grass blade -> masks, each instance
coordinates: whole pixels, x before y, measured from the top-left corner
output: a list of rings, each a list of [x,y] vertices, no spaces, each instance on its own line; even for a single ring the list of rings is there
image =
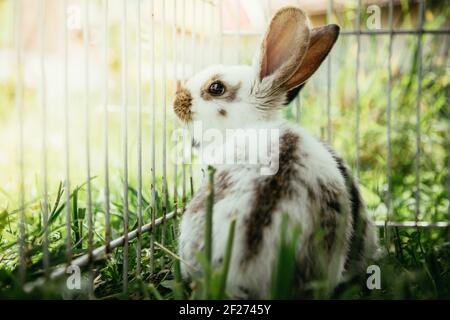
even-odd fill
[[[222,272],[220,282],[218,295],[218,299],[225,299],[226,287],[230,263],[232,255],[232,251],[233,247],[235,230],[236,223],[236,219],[234,216],[230,224],[225,254],[224,259]]]
[[[212,240],[213,216],[214,194],[214,178],[215,170],[212,166],[208,166],[209,183],[208,184],[208,195],[206,201],[205,231],[205,237],[204,242],[206,263],[210,266],[205,270],[205,288],[206,292],[209,292],[211,280],[211,275],[212,253]]]

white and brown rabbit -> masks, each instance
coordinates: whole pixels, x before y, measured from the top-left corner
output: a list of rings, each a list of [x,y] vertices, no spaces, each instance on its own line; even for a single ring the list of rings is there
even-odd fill
[[[271,280],[278,251],[281,233],[280,223],[285,213],[289,218],[289,228],[299,224],[301,228],[295,264],[295,281],[299,290],[305,289],[308,282],[320,273],[334,286],[349,272],[363,269],[365,259],[372,257],[377,248],[377,239],[374,225],[368,216],[356,182],[347,167],[331,148],[314,138],[304,130],[281,119],[278,110],[294,99],[302,85],[318,68],[333,46],[339,34],[339,27],[334,24],[311,29],[308,18],[300,8],[286,7],[276,13],[269,26],[253,66],[212,66],[191,77],[178,91],[174,104],[175,114],[188,125],[196,121],[202,122],[204,129],[216,129],[224,133],[229,129],[267,128],[279,130],[279,144],[276,173],[267,175],[261,173],[260,166],[252,164],[225,164],[216,166],[214,187],[213,224],[212,239],[213,263],[216,267],[222,263],[231,219],[236,219],[236,229],[227,285],[227,293],[233,298],[265,298],[269,296]],[[179,255],[185,263],[181,263],[183,278],[188,279],[201,268],[198,262],[196,253],[204,248],[205,201],[208,193],[206,180],[187,207],[181,222],[179,240]]]

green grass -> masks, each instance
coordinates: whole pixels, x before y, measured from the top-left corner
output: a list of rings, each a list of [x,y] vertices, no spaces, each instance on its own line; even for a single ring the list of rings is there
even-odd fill
[[[183,282],[180,274],[180,261],[177,255],[175,230],[179,221],[168,220],[165,226],[157,227],[154,234],[155,247],[154,272],[151,274],[150,243],[150,236],[147,232],[141,236],[142,251],[141,262],[142,270],[140,274],[136,273],[136,251],[137,239],[131,240],[129,248],[129,284],[128,293],[122,290],[123,269],[122,248],[115,249],[104,259],[94,264],[94,274],[95,298],[101,299],[226,299],[226,279],[233,276],[229,271],[229,263],[233,247],[235,220],[233,219],[229,229],[229,235],[223,265],[217,269],[212,268],[210,262],[212,248],[198,254],[198,258],[204,271],[203,276],[195,279],[190,283]],[[314,279],[307,285],[313,291],[303,298],[338,299],[450,299],[450,243],[447,239],[449,230],[441,229],[392,228],[389,244],[384,240],[384,229],[379,229],[381,243],[385,249],[385,255],[375,263],[381,267],[381,290],[368,290],[365,283],[368,275],[364,273],[343,282],[332,292],[325,291],[326,279]],[[19,281],[17,246],[17,232],[10,224],[10,216],[18,213],[16,211],[9,213],[3,212],[0,218],[2,231],[0,251],[0,299],[34,298],[65,299],[88,299],[88,292],[82,289],[70,291],[65,288],[65,279],[50,281],[30,292],[24,291]],[[284,235],[279,244],[279,253],[275,262],[271,293],[268,299],[288,299],[300,296],[293,291],[292,282],[294,275],[294,255],[298,244],[299,228],[289,236],[285,231],[289,222],[284,218],[280,232]],[[27,225],[26,259],[27,267],[26,283],[43,276],[42,246],[43,226],[35,221],[41,221],[42,209],[35,203],[30,203],[27,208],[33,218]],[[64,207],[65,191],[62,182],[51,198],[49,226],[50,242],[50,258],[52,266],[63,265],[65,260],[64,226]],[[72,223],[72,249],[75,257],[87,253],[85,202],[82,200],[85,186],[80,186],[72,191],[71,196],[72,211],[74,219]],[[136,227],[136,190],[130,187],[130,226]],[[100,204],[93,203],[95,225],[100,225],[103,218]],[[121,228],[121,220],[115,213],[112,220],[113,233],[119,236]],[[97,228],[94,237],[94,246],[103,244],[103,228]],[[211,239],[211,226],[206,229],[205,238]],[[83,272],[83,279],[84,289],[88,278],[88,272]],[[114,203],[112,210],[122,208],[122,203]],[[144,203],[149,207],[149,202],[144,198]],[[211,207],[211,219],[213,223],[213,213]],[[150,221],[148,215],[144,221]],[[212,180],[213,171],[209,173]],[[212,201],[212,194],[208,201]]]

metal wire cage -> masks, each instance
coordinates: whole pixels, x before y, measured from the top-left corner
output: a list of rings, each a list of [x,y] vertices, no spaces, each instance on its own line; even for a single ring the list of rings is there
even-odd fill
[[[178,165],[167,160],[171,146],[170,133],[179,126],[171,110],[176,84],[209,64],[233,61],[237,63],[248,62],[246,40],[260,39],[261,31],[242,30],[243,1],[199,0],[97,1],[43,0],[37,1],[11,0],[11,26],[14,42],[12,72],[15,76],[15,128],[17,159],[17,193],[19,267],[23,280],[26,273],[26,221],[30,202],[37,197],[42,211],[43,240],[42,245],[44,277],[27,284],[30,288],[66,274],[67,265],[90,266],[90,292],[93,297],[93,262],[122,246],[123,260],[123,291],[128,289],[129,242],[137,238],[137,258],[136,272],[140,273],[142,266],[139,258],[147,247],[153,265],[156,229],[167,227],[168,222],[181,214],[189,196],[193,194],[198,174],[192,165]],[[386,116],[385,177],[387,182],[384,203],[387,208],[385,218],[376,222],[378,226],[449,228],[448,221],[422,220],[420,211],[421,151],[421,109],[423,69],[423,35],[448,37],[450,28],[424,29],[425,0],[417,1],[417,25],[406,29],[394,29],[394,8],[397,1],[389,0],[387,6],[387,27],[371,30],[364,28],[362,20],[364,3],[355,0],[355,30],[342,30],[341,35],[356,43],[354,74],[348,76],[355,91],[354,142],[354,172],[359,175],[361,165],[360,124],[361,97],[361,56],[364,37],[389,37],[386,58]],[[417,89],[415,105],[411,107],[416,116],[414,165],[415,169],[414,212],[407,221],[395,221],[392,202],[392,110],[395,106],[392,100],[393,75],[392,62],[394,38],[413,35],[417,42]],[[66,262],[54,268],[50,256],[50,224],[56,211],[50,200],[49,185],[58,179],[64,180],[63,204],[66,251]],[[74,241],[84,241],[73,237],[74,191],[82,193],[86,204],[87,254],[74,256]],[[325,103],[322,138],[333,143],[333,100],[333,54],[323,65]],[[292,107],[293,121],[302,122],[302,97],[298,97]],[[37,9],[34,30],[25,33],[27,14],[32,7]],[[28,185],[35,168],[29,169],[31,162],[40,164],[37,171],[39,188],[32,191]],[[325,22],[332,23],[337,4],[331,0],[326,3]],[[28,53],[29,39],[24,38],[24,34],[36,38],[37,61]],[[35,100],[29,100],[26,88],[31,76],[37,85]],[[113,215],[120,215],[121,235],[111,229]],[[266,21],[277,8],[273,1],[266,1]],[[39,106],[36,121],[26,116],[32,104]],[[224,17],[235,19],[234,28],[224,29]],[[49,145],[60,143],[60,154],[49,153]],[[50,55],[59,55],[59,68],[50,62]],[[140,243],[143,232],[151,235],[149,243]],[[123,202],[119,211],[111,206],[119,197]],[[135,212],[130,213],[130,199],[136,200]],[[136,217],[136,225],[130,229],[130,214]],[[103,245],[95,248],[95,237],[102,239]],[[56,49],[48,45],[52,39],[59,43]],[[30,151],[30,139],[39,146]],[[51,104],[58,105],[57,110],[48,108]],[[57,88],[51,87],[55,82],[60,83]],[[232,14],[223,10],[235,9]],[[75,74],[80,81],[72,81]],[[150,201],[145,197],[147,190]],[[59,140],[53,141],[55,134]]]

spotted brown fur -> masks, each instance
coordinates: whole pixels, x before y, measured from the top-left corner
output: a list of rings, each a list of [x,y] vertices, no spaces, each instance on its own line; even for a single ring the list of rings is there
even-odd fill
[[[299,136],[289,131],[280,136],[279,171],[273,175],[265,177],[256,185],[254,199],[249,217],[246,223],[246,249],[243,260],[244,263],[257,255],[260,249],[264,230],[272,221],[272,215],[279,203],[283,199],[292,197],[296,192],[291,183],[297,176],[297,171],[294,165],[299,162],[298,148]]]
[[[221,171],[215,176],[214,183],[214,204],[223,199],[224,199],[227,192],[232,185],[229,172],[225,171]],[[189,211],[193,213],[203,211],[205,208],[207,194],[205,185],[196,193],[196,194],[189,204]]]
[[[321,198],[319,201],[320,209],[320,227],[324,233],[322,241],[323,239],[324,246],[327,252],[331,252],[333,247],[334,242],[336,237],[337,221],[339,215],[341,210],[341,205],[339,201],[339,196],[342,191],[337,188],[333,187],[333,185],[320,182],[319,185],[319,194]]]
[[[363,201],[356,183],[349,170],[342,159],[338,156],[332,148],[327,145],[325,145],[335,160],[338,168],[346,183],[348,193],[350,198],[351,206],[352,224],[353,228],[350,240],[350,249],[345,264],[345,269],[349,270],[353,265],[357,265],[363,258],[365,236],[368,223],[364,217],[362,217]]]

